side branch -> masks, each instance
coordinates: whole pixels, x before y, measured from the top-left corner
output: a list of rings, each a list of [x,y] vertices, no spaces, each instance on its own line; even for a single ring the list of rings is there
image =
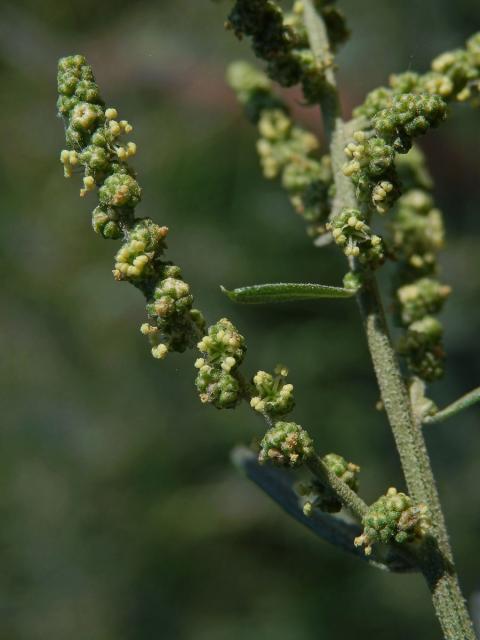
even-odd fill
[[[281,507],[288,514],[315,533],[320,538],[350,553],[376,567],[391,572],[408,572],[416,570],[414,561],[404,549],[398,549],[377,545],[371,555],[367,557],[361,549],[354,546],[353,541],[355,537],[361,534],[362,528],[355,523],[315,510],[310,517],[305,516],[299,504],[298,496],[293,487],[295,480],[293,474],[270,465],[262,465],[258,463],[256,455],[249,448],[239,446],[232,451],[232,460],[235,466],[239,469]]]
[[[480,386],[460,398],[445,408],[441,410],[432,416],[428,416],[423,420],[423,424],[432,424],[439,423],[480,402]]]

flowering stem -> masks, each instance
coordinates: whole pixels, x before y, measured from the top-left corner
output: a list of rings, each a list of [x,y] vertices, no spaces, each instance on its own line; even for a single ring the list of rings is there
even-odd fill
[[[307,465],[310,470],[327,490],[331,491],[340,501],[344,507],[350,511],[360,523],[368,508],[368,505],[344,482],[334,473],[327,468],[327,467],[316,454],[307,461]]]
[[[316,509],[307,517],[299,505],[298,496],[294,489],[295,476],[285,470],[279,469],[272,465],[263,465],[258,462],[258,457],[250,448],[239,446],[232,451],[232,462],[251,480],[273,499],[280,507],[299,522],[311,530],[322,539],[368,562],[375,567],[392,572],[408,572],[415,571],[416,567],[415,561],[405,548],[400,547],[376,545],[370,556],[366,556],[360,548],[355,546],[353,542],[354,538],[361,534],[362,528],[354,522],[348,522],[338,517],[320,511]],[[337,482],[343,482],[337,478]]]
[[[363,272],[364,284],[357,294],[357,298],[364,325],[368,344],[381,395],[399,454],[409,493],[416,502],[427,504],[432,514],[433,536],[429,544],[425,544],[420,565],[431,591],[433,604],[446,640],[475,640],[474,630],[458,583],[444,518],[429,458],[420,424],[414,417],[411,404],[390,337],[381,299],[373,271]],[[349,126],[343,122],[340,113],[338,93],[332,107],[332,96],[327,91],[327,98],[321,104],[327,135],[331,134],[331,156],[337,194],[333,209],[339,211],[345,207],[358,208],[353,183],[343,174],[344,149],[348,141]],[[328,48],[325,26],[310,0],[304,0],[306,25],[312,50],[316,53]],[[335,83],[329,82],[333,88]]]

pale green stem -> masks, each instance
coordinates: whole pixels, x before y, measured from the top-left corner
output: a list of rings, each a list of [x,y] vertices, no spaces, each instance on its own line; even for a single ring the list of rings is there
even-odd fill
[[[368,510],[368,505],[343,481],[331,471],[327,467],[317,455],[310,457],[306,464],[308,467],[325,488],[329,490],[339,499],[343,506],[353,514],[360,523]]]
[[[432,416],[426,417],[423,421],[424,424],[432,424],[441,422],[480,402],[480,386],[460,398],[445,408],[439,411]]]
[[[372,359],[384,406],[391,426],[410,495],[418,503],[426,503],[431,510],[433,526],[433,542],[424,546],[421,566],[430,588],[434,607],[446,640],[475,640],[474,630],[457,579],[444,518],[429,458],[420,424],[414,418],[411,404],[390,337],[374,273],[366,271],[364,275],[364,285],[357,295]],[[340,116],[339,99],[331,112],[331,95],[321,106],[327,128],[335,121],[335,127],[331,147],[331,155],[337,196],[333,207],[338,210],[344,207],[358,208],[353,185],[350,179],[345,176],[342,169],[345,159],[343,150],[349,140],[348,131]],[[325,50],[326,33],[320,17],[316,14],[311,0],[304,0],[306,25],[313,52]]]

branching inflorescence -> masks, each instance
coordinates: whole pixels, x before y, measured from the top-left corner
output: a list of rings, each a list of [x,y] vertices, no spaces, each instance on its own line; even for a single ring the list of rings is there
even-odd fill
[[[420,428],[422,421],[434,421],[437,409],[425,394],[425,384],[444,375],[443,329],[437,317],[451,289],[438,280],[438,254],[444,246],[443,218],[433,201],[431,180],[424,156],[414,141],[446,120],[450,102],[480,104],[480,33],[469,39],[465,48],[439,55],[425,75],[409,72],[390,76],[389,86],[373,90],[354,112],[354,119],[347,127],[342,120],[334,73],[334,52],[349,36],[344,18],[332,0],[297,0],[288,14],[274,0],[236,0],[225,24],[238,38],[249,37],[254,53],[265,64],[265,73],[242,61],[231,65],[226,77],[259,135],[257,148],[265,178],[278,178],[318,247],[332,239],[350,261],[343,288],[308,284],[259,285],[226,292],[233,300],[253,303],[329,297],[358,297],[381,393],[403,466],[410,496],[392,487],[369,507],[359,496],[358,466],[337,454],[317,455],[311,435],[300,425],[287,419],[296,405],[286,366],[278,365],[272,373],[261,370],[251,377],[244,375],[246,340],[229,319],[223,318],[207,329],[202,314],[194,308],[189,285],[183,280],[180,268],[165,259],[167,229],[146,218],[135,218],[135,210],[141,199],[141,189],[127,160],[136,153],[135,143],[121,141],[133,128],[103,103],[91,69],[81,55],[61,59],[58,66],[59,112],[65,121],[67,148],[60,154],[66,177],[83,170],[82,197],[97,189],[99,202],[92,215],[94,231],[108,239],[124,239],[115,257],[114,278],[131,282],[146,296],[148,320],[140,329],[150,340],[155,358],[198,345],[196,386],[202,403],[233,410],[244,399],[268,427],[257,448],[258,462],[286,469],[305,468],[311,475],[297,484],[293,498],[300,520],[322,513],[329,521],[324,538],[353,552],[363,546],[366,555],[376,554],[376,547],[386,545],[391,560],[376,559],[377,564],[394,570],[400,566],[417,567],[425,573],[446,639],[474,638],[455,573],[443,517]],[[306,105],[320,105],[327,124],[327,144],[324,154],[316,136],[295,123],[286,102],[274,91],[272,80],[284,87],[300,85]],[[375,271],[388,261],[394,262],[392,319],[403,329],[395,353],[392,347],[375,281]],[[256,472],[256,481],[293,514],[292,497],[268,489],[272,477]],[[437,415],[447,417],[480,400],[478,389]],[[345,544],[345,522],[334,515],[344,508],[357,523],[356,534]],[[383,236],[375,230],[376,214],[387,215]],[[405,357],[407,374],[400,372],[395,356]]]

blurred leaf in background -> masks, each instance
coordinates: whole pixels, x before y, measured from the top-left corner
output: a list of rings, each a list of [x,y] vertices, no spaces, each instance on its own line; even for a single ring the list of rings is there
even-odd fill
[[[3,1],[0,28],[0,55],[2,142],[0,146],[0,259],[3,273],[0,324],[2,412],[0,435],[0,638],[8,640],[150,640],[157,637],[184,640],[306,640],[348,637],[354,627],[356,637],[421,638],[438,638],[426,590],[419,577],[383,575],[326,546],[288,518],[231,468],[228,455],[232,445],[259,437],[262,427],[246,409],[222,413],[200,406],[194,390],[193,353],[154,362],[138,329],[144,313],[139,293],[113,281],[110,273],[115,245],[97,240],[90,227],[90,203],[78,198],[78,182],[64,180],[58,158],[63,142],[62,123],[55,118],[57,57],[82,52],[93,66],[105,98],[134,124],[139,153],[136,164],[145,196],[141,213],[171,227],[170,255],[182,266],[200,307],[208,310],[210,322],[229,314],[247,338],[249,370],[273,368],[281,350],[297,392],[296,419],[313,431],[321,451],[337,451],[362,465],[362,492],[371,502],[389,485],[403,485],[385,418],[373,409],[378,396],[355,304],[350,300],[306,302],[278,307],[235,307],[221,294],[219,283],[229,288],[248,282],[341,282],[345,264],[335,250],[313,248],[281,191],[261,178],[254,147],[255,136],[223,80],[227,62],[248,55],[247,47],[222,30],[228,2],[173,0],[130,2]],[[477,147],[478,115],[465,111],[426,146],[449,229],[449,246],[444,255],[444,276],[455,288],[445,319],[449,366],[447,377],[433,392],[441,406],[480,382],[479,346],[480,231]],[[393,71],[425,67],[436,53],[459,45],[480,26],[478,2],[346,0],[342,2],[355,36],[339,57],[345,108],[349,109]],[[477,461],[480,453],[478,408],[448,423],[429,427],[428,438],[466,594],[479,588],[477,542],[480,531]],[[305,126],[319,128],[317,110],[301,110],[295,94],[288,97]]]

